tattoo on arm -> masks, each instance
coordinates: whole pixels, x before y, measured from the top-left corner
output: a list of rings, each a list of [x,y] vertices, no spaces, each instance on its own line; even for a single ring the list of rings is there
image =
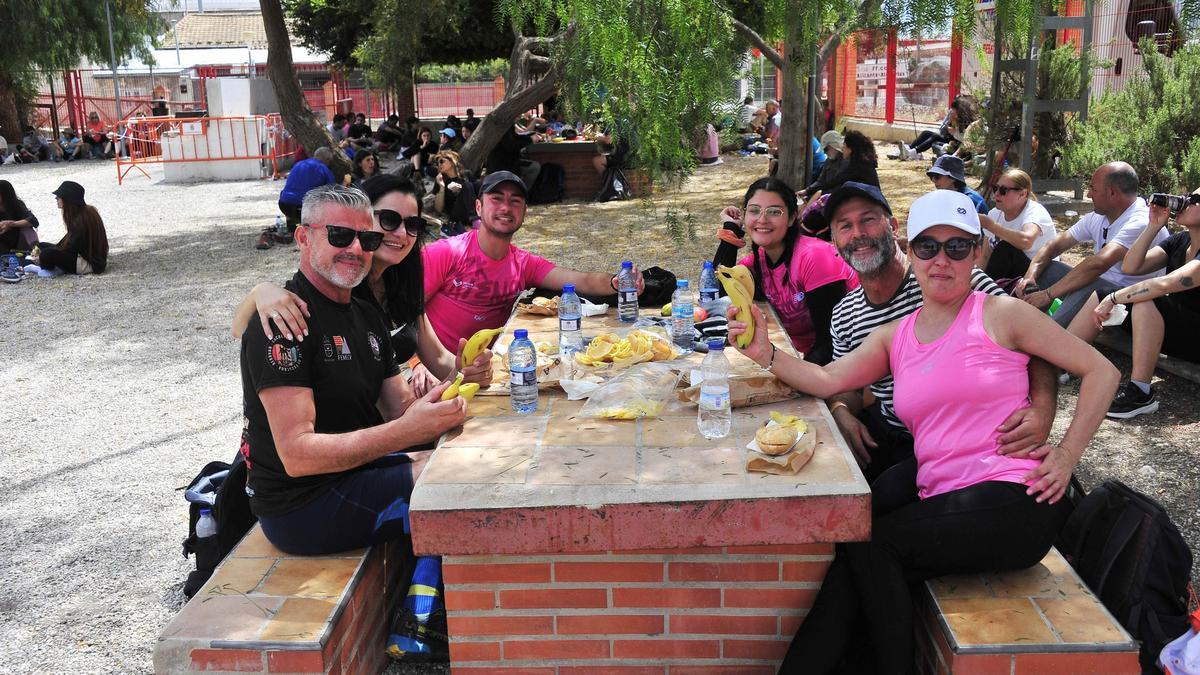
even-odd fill
[[[1188,288],[1192,287],[1195,282],[1193,278],[1189,276],[1185,276],[1180,279],[1180,283],[1182,287]]]
[[[1136,291],[1129,292],[1129,298],[1131,299],[1143,295],[1150,293],[1150,289],[1145,287],[1144,287]]]

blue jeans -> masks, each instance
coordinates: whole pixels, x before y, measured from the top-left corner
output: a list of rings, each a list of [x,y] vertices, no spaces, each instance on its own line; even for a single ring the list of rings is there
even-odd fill
[[[393,454],[377,460],[361,470],[344,477],[328,488],[326,492],[301,508],[281,516],[260,517],[259,521],[268,540],[285,552],[295,555],[324,555],[365,547],[384,541],[402,538],[408,531],[408,501],[414,485],[409,457],[403,454]]]

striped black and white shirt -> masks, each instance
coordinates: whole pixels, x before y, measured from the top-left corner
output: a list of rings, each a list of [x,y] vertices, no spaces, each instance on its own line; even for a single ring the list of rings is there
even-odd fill
[[[831,324],[833,359],[839,359],[858,347],[876,328],[909,315],[921,307],[923,303],[920,287],[910,269],[901,285],[891,299],[881,305],[875,305],[868,301],[862,286],[848,294],[834,307]],[[871,385],[870,390],[880,403],[882,415],[891,425],[903,429],[904,425],[896,416],[893,406],[894,381],[890,374]],[[992,295],[1007,295],[982,270],[975,268],[972,272],[972,288]]]

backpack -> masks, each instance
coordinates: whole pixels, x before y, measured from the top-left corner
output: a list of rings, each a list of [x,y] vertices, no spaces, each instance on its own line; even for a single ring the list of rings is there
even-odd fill
[[[611,167],[606,169],[602,177],[602,186],[592,202],[605,202],[632,198],[632,187],[621,169]]]
[[[183,589],[185,596],[190,599],[203,587],[219,564],[257,521],[250,509],[249,500],[245,492],[247,474],[244,458],[239,451],[231,464],[218,461],[209,462],[188,485],[185,495],[189,503],[189,535],[183,542],[183,556],[194,555],[196,569],[189,573]],[[217,536],[203,538],[197,537],[196,530],[202,508],[210,508],[217,525]],[[212,506],[204,499],[204,495],[212,495]]]
[[[676,276],[669,271],[657,266],[653,266],[641,271],[644,282],[644,290],[638,299],[639,306],[645,308],[659,308],[664,304],[671,301],[672,296],[676,289]],[[617,293],[602,296],[579,293],[580,296],[595,304],[607,304],[611,307],[617,307]],[[545,297],[550,298],[560,295],[561,291],[539,288],[534,290],[534,297]]]
[[[547,163],[541,165],[538,175],[528,192],[527,203],[531,205],[554,203],[562,200],[565,190],[565,171],[563,167],[557,164]]]
[[[1163,508],[1154,500],[1118,481],[1106,481],[1079,501],[1060,534],[1057,546],[1087,584],[1120,623],[1141,643],[1140,660],[1145,672],[1156,672],[1155,661],[1165,645],[1188,630],[1187,603],[1193,554]]]

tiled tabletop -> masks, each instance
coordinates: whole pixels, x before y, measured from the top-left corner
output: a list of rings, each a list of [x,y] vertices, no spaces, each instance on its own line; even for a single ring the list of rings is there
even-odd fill
[[[579,527],[576,517],[545,514],[546,509],[589,511],[613,517],[613,507],[629,507],[643,530],[656,528],[653,505],[698,504],[724,511],[734,506],[739,518],[795,524],[792,517],[806,510],[798,504],[810,499],[822,513],[837,500],[841,517],[824,532],[820,524],[810,522],[798,532],[773,525],[748,528],[730,523],[732,532],[707,531],[704,545],[797,543],[864,538],[869,531],[869,489],[822,401],[810,397],[734,410],[731,434],[723,439],[707,440],[697,432],[695,404],[671,402],[660,419],[606,420],[580,416],[581,401],[568,401],[558,388],[542,388],[538,411],[529,415],[514,415],[507,396],[478,396],[470,405],[466,425],[445,437],[420,478],[411,503],[415,547],[438,553],[467,553],[466,541],[450,542],[445,531],[461,515],[460,528],[486,517],[493,527],[507,515],[527,519],[525,528],[514,523],[509,534],[519,541],[530,527]],[[745,446],[774,409],[805,418],[818,441],[813,459],[794,477],[745,472]],[[500,342],[510,341],[512,328],[526,327],[534,341],[557,341],[557,318],[516,316]],[[506,545],[526,552],[540,544],[587,550],[578,538],[560,534]],[[608,316],[584,320],[584,336],[623,329],[610,311]],[[734,373],[762,373],[758,366],[732,349],[725,349]],[[789,346],[786,335],[772,324],[772,340],[781,347]],[[684,371],[698,367],[704,355],[694,354],[685,359]],[[679,527],[678,518],[667,518],[662,527]],[[746,532],[758,532],[762,540],[746,541]],[[694,540],[698,534],[685,527],[684,540]],[[589,536],[601,534],[584,527]]]

